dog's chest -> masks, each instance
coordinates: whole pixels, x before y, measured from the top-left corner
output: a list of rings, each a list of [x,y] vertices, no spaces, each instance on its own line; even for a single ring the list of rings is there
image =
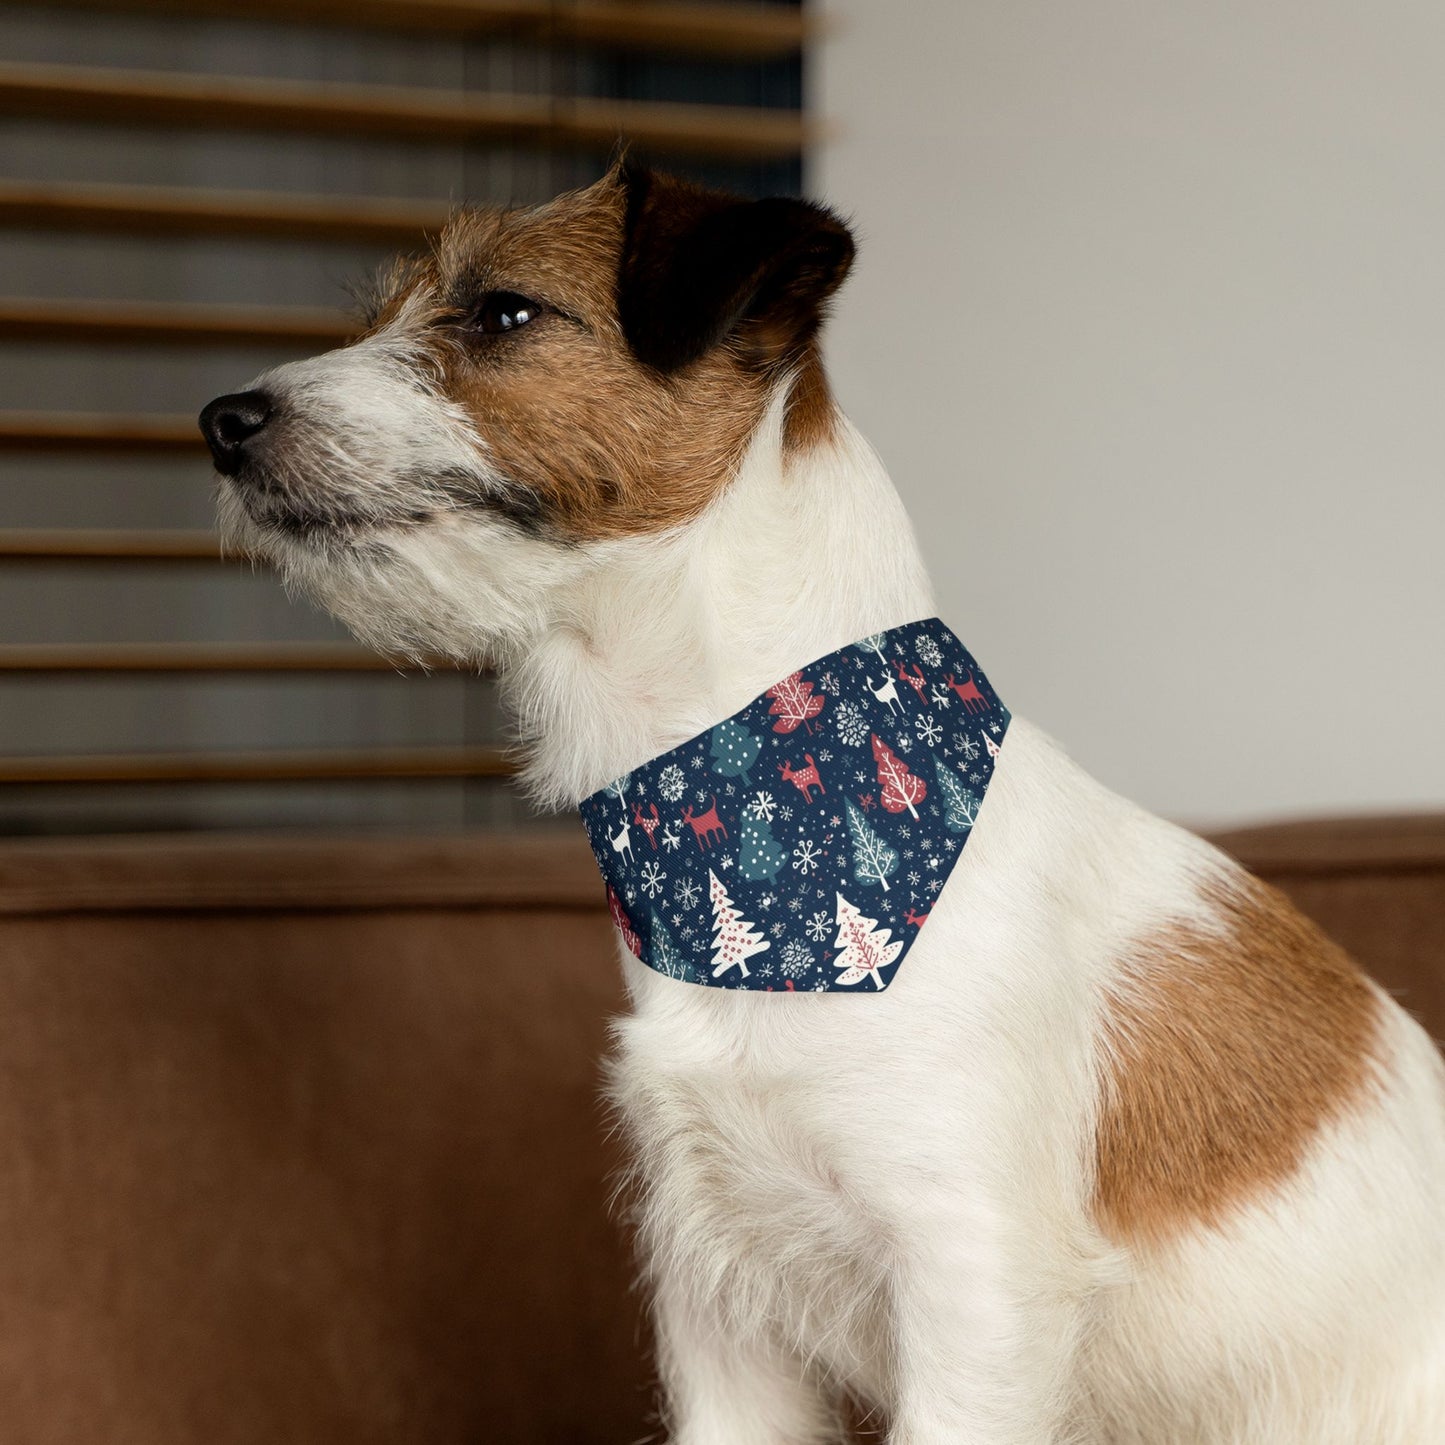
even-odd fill
[[[719,1062],[710,1041],[679,1046],[675,1019],[644,1013],[624,1023],[614,1073],[615,1096],[627,1120],[640,1168],[649,1248],[692,1279],[708,1281],[729,1311],[792,1340],[801,1351],[856,1381],[880,1384],[884,1312],[884,1246],[855,1169],[857,1151],[835,1073],[806,1060],[791,1068]]]

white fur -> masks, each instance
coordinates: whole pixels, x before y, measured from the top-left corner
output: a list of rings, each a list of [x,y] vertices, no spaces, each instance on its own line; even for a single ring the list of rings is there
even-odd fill
[[[1280,1192],[1242,1208],[1222,1232],[1197,1229],[1155,1255],[1111,1245],[1089,1213],[1104,1007],[1132,941],[1170,919],[1209,921],[1200,886],[1232,867],[1208,845],[1109,794],[1025,721],[1015,719],[973,837],[897,979],[882,995],[794,997],[679,986],[621,953],[634,1009],[618,1026],[612,1090],[635,1149],[648,1273],[654,1290],[669,1423],[675,1445],[799,1445],[836,1439],[834,1403],[844,1388],[880,1408],[896,1445],[1408,1445],[1445,1440],[1445,1072],[1428,1038],[1390,1002],[1380,1095],[1318,1138],[1302,1171]],[[779,395],[732,484],[702,517],[668,535],[563,548],[470,512],[379,535],[362,554],[258,532],[233,506],[231,524],[372,642],[494,659],[531,751],[527,780],[540,799],[564,805],[737,710],[781,676],[858,637],[935,612],[908,520],[875,454],[845,422],[835,442],[784,463]],[[382,475],[395,474],[393,418],[433,404],[422,389],[400,401],[371,396]],[[346,394],[354,376],[325,359],[269,383]]]

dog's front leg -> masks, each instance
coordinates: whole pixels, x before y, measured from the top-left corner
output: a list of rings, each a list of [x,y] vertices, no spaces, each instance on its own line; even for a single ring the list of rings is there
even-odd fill
[[[765,1339],[744,1336],[709,1304],[691,1300],[678,1282],[662,1281],[655,1295],[654,1312],[669,1445],[836,1445],[841,1433],[837,1415],[807,1371],[803,1361]]]
[[[1080,1314],[1077,1291],[1068,1291],[1024,1233],[1000,1228],[997,1213],[944,1209],[927,1222],[915,1216],[893,1280],[895,1384],[889,1445],[1087,1445],[1096,1438],[1070,1410]]]

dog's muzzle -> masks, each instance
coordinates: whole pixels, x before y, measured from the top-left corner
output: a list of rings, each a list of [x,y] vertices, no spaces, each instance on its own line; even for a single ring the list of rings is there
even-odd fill
[[[216,470],[224,476],[235,477],[247,461],[247,448],[266,427],[274,412],[274,403],[267,393],[258,390],[220,396],[212,401],[200,412],[199,425],[213,458]]]

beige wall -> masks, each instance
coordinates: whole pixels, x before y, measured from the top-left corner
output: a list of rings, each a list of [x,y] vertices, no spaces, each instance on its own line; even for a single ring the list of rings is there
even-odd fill
[[[1154,809],[1191,821],[1445,805],[1445,683],[1440,657],[1445,605],[1445,7],[1396,0],[1234,0],[1213,4],[1045,4],[1035,0],[825,0],[837,29],[812,72],[812,103],[843,126],[843,138],[820,153],[810,186],[855,218],[863,252],[831,328],[830,359],[842,401],[880,448],[914,516],[938,580],[943,610],[1014,706],[1050,730],[1096,775]]]

